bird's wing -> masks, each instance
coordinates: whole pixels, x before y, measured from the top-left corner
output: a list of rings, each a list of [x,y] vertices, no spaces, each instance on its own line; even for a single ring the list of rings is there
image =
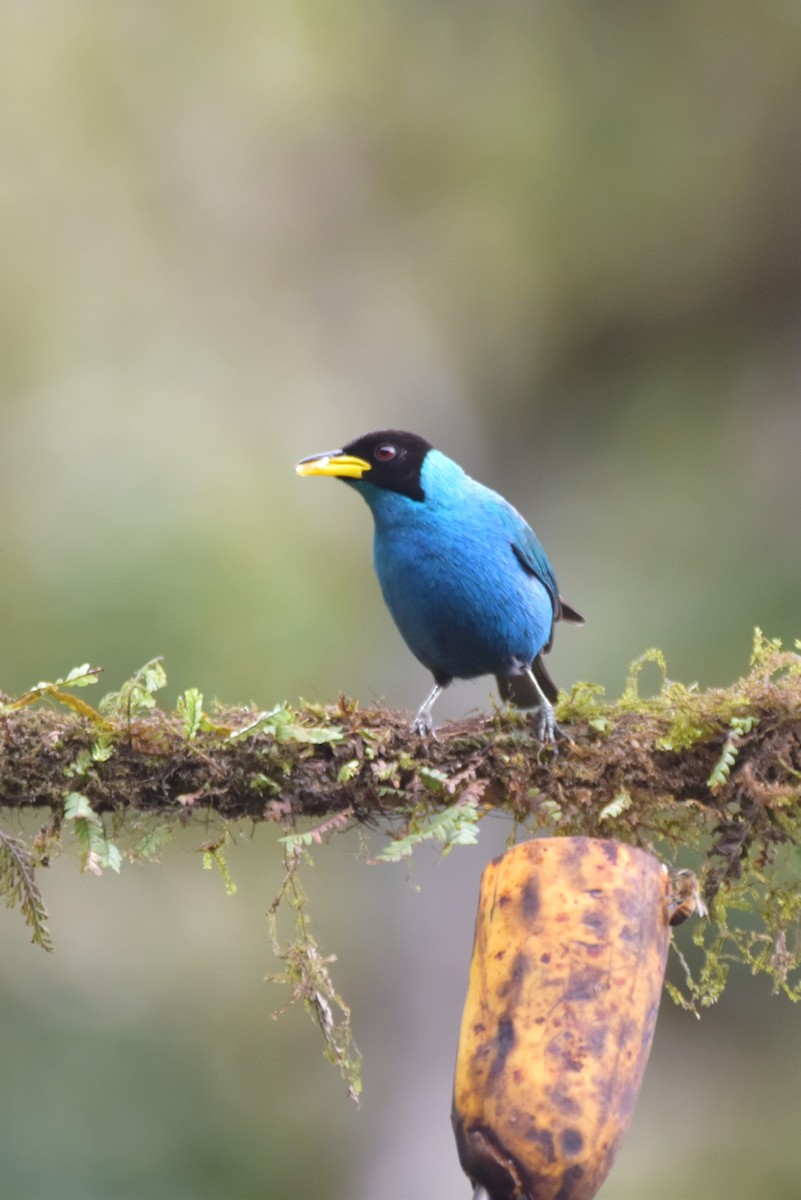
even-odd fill
[[[559,593],[553,571],[547,556],[532,529],[520,517],[520,530],[512,542],[512,548],[523,569],[538,578],[548,590],[552,600],[554,611],[554,622],[562,619],[572,623],[584,624],[584,617],[565,602]],[[550,649],[550,640],[544,648],[546,652]]]
[[[538,578],[548,591],[553,602],[555,617],[560,613],[560,601],[556,582],[551,565],[545,552],[533,531],[521,518],[519,530],[512,542],[512,549],[524,570]]]

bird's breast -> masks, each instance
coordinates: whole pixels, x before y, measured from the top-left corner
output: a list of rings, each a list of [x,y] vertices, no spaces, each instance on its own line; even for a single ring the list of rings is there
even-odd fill
[[[374,551],[375,568],[387,606],[406,643],[419,660],[435,673],[463,678],[508,672],[514,663],[531,662],[549,640],[553,619],[552,601],[540,580],[523,570],[506,537],[488,537],[486,532],[455,521],[436,523],[410,520],[377,524]]]

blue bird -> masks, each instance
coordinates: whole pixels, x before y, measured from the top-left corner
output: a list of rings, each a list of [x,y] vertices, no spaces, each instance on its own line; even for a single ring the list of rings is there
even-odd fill
[[[363,435],[338,450],[305,458],[296,465],[298,475],[337,476],[363,496],[374,517],[374,565],[387,607],[408,647],[433,676],[436,684],[417,712],[412,727],[422,735],[433,730],[431,710],[440,693],[455,679],[495,674],[501,697],[521,707],[539,707],[539,739],[551,741],[556,729],[552,704],[558,693],[540,658],[551,647],[554,623],[560,619],[581,623],[583,618],[561,599],[549,560],[529,524],[501,495],[472,479],[456,463],[414,433],[388,430]]]

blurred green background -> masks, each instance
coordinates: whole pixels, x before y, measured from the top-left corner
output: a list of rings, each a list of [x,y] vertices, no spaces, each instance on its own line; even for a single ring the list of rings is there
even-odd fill
[[[336,482],[295,478],[294,460],[387,424],[421,432],[527,513],[551,553],[564,595],[588,617],[585,629],[561,628],[550,665],[562,685],[589,678],[618,693],[631,660],[652,644],[664,649],[672,678],[724,685],[746,670],[753,625],[789,642],[798,635],[801,385],[801,7],[790,3],[559,4],[288,0],[260,3],[5,0],[0,13],[0,629],[0,689],[12,693],[85,661],[104,666],[107,691],[156,653],[166,657],[169,705],[187,685],[229,702],[336,698],[338,691],[412,708],[429,686],[385,615],[371,570],[368,510]],[[240,891],[227,899],[218,876],[200,870],[201,829],[188,830],[155,866],[125,867],[121,877],[81,878],[73,855],[42,876],[57,950],[32,949],[18,913],[0,912],[4,1116],[0,1124],[3,1195],[11,1200],[317,1200],[466,1199],[449,1125],[451,1075],[480,871],[509,831],[500,818],[485,822],[480,846],[443,859],[421,853],[410,870],[367,867],[353,838],[318,851],[306,884],[366,1061],[363,1109],[354,1110],[302,1012],[269,1019],[283,993],[262,979],[272,964],[264,913],[280,881],[274,834],[246,829],[228,859]],[[798,1013],[740,970],[721,1004],[697,1022],[665,1001],[641,1105],[604,1197],[798,1200],[801,1178]],[[486,705],[489,680],[453,687],[439,717]]]

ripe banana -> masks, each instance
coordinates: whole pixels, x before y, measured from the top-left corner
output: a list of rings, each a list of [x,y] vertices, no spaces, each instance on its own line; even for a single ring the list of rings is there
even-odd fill
[[[592,1200],[605,1179],[630,1122],[651,1045],[661,993],[669,940],[667,870],[648,852],[618,842],[566,837],[523,842],[489,863],[482,878],[474,946],[456,1064],[452,1117],[461,1165],[481,1195],[482,1186],[491,1200]]]

